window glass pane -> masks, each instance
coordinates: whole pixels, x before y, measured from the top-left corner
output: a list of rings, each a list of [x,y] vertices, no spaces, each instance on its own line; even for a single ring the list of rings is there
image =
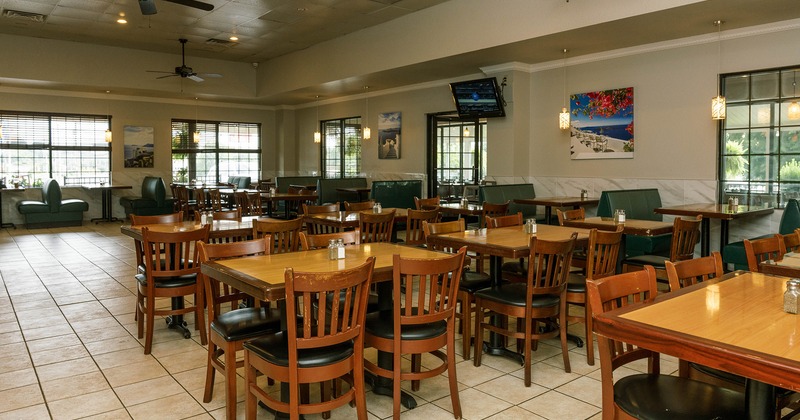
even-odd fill
[[[765,156],[751,156],[750,163],[750,179],[758,181],[777,180],[778,166],[778,156]]]
[[[750,76],[739,76],[737,77],[728,77],[724,79],[723,83],[726,100],[730,102],[746,100],[749,99],[749,86]]]
[[[727,116],[725,122],[725,127],[729,129],[738,128],[745,128],[749,126],[749,104],[740,104],[730,105],[727,105]]]
[[[765,72],[767,73],[753,74],[752,79],[751,99],[753,100],[778,98],[779,88],[778,90],[779,83],[778,72]]]
[[[772,136],[772,130],[767,128],[765,129],[753,129],[750,133],[750,153],[755,154],[776,153],[778,150],[778,142]]]
[[[768,127],[773,125],[773,106],[776,104],[770,103],[760,103],[752,105],[751,110],[750,121],[751,127]]]

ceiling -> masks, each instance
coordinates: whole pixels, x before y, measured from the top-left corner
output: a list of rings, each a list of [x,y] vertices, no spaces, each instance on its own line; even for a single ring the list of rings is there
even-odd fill
[[[263,62],[294,52],[446,2],[446,0],[201,0],[214,6],[213,11],[205,11],[161,0],[154,0],[159,13],[143,17],[137,0],[0,0],[0,34],[17,35],[103,45],[174,54],[179,53],[178,38],[187,38],[186,56],[249,63]],[[316,94],[324,92],[326,98],[362,93],[360,87],[367,84],[384,89],[475,74],[478,68],[512,62],[533,64],[562,59],[561,48],[571,44],[570,57],[712,33],[718,29],[710,22],[722,18],[727,30],[800,18],[800,0],[706,0],[633,17],[551,34],[518,42],[430,60],[332,83],[304,87],[274,97],[264,96],[257,102],[266,105],[294,105],[312,101]],[[581,0],[573,0],[568,7],[580,7]],[[17,12],[34,13],[42,16],[19,16]],[[68,90],[80,90],[81,86],[69,86]],[[123,16],[128,24],[116,23]],[[229,40],[232,35],[239,36],[237,41]]]

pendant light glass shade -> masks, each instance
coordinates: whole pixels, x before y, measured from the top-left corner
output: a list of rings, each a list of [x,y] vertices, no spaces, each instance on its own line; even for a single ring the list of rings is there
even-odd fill
[[[371,129],[368,127],[369,113],[368,97],[366,97],[365,102],[366,108],[366,112],[364,120],[363,137],[364,140],[370,140],[371,138]],[[369,89],[369,86],[364,86],[365,92]]]
[[[370,140],[371,138],[371,130],[369,127],[365,127],[363,130],[363,138],[366,140]]]
[[[711,112],[713,120],[724,120],[726,117],[726,97],[719,95],[712,99]]]
[[[315,132],[313,134],[313,140],[315,144],[320,144],[321,142],[321,134],[319,130],[319,106],[318,101],[320,96],[316,95],[317,102],[316,107],[316,120],[317,128]]]
[[[113,139],[113,135],[111,130],[106,128],[104,138],[105,138],[105,142],[110,143],[111,143]]]
[[[105,131],[104,135],[104,139],[106,143],[111,143],[113,139],[113,135],[111,130],[110,115],[110,104],[108,100],[108,98],[107,100],[107,120],[109,124],[109,126]],[[110,92],[111,91],[106,91],[107,97]]]
[[[197,144],[200,142],[201,135],[199,131],[194,131],[193,134],[192,138],[194,143]]]
[[[570,113],[568,112],[566,107],[565,106],[559,114],[559,128],[563,130],[569,129],[570,127]]]
[[[800,104],[796,101],[792,101],[788,107],[787,117],[791,120],[795,120],[800,119]]]

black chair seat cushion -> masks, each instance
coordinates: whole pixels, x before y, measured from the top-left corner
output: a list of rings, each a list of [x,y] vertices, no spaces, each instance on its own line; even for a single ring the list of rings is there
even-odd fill
[[[490,288],[483,289],[476,292],[475,296],[483,299],[500,302],[505,304],[524,307],[526,303],[526,284],[520,283],[512,283]],[[537,295],[533,297],[532,308],[542,308],[554,306],[558,306],[560,300],[558,295]]]
[[[245,342],[243,347],[265,360],[271,363],[279,366],[288,367],[288,334],[285,330],[277,333],[268,335]],[[301,349],[298,352],[298,367],[305,368],[325,366],[344,360],[353,355],[354,351],[352,341],[342,343],[321,348]]]
[[[656,255],[648,254],[646,255],[640,255],[626,258],[623,260],[623,264],[638,265],[636,266],[652,265],[656,267],[656,268],[661,267],[661,268],[665,267],[665,261],[670,259],[667,257]]]
[[[586,293],[586,277],[581,274],[570,273],[568,277],[567,286],[567,293]]]
[[[219,315],[211,324],[211,329],[213,330],[227,341],[237,341],[256,337],[267,333],[271,333],[280,331],[280,310],[277,308],[265,308],[243,308],[230,311]]]
[[[385,310],[367,314],[365,324],[365,328],[366,332],[375,336],[387,339],[394,339],[394,332],[393,315],[392,310]],[[446,334],[447,325],[445,321],[439,321],[433,323],[427,324],[405,325],[401,327],[401,339],[406,340],[419,340],[437,337]]]
[[[524,276],[527,275],[527,265],[522,263],[519,261],[509,261],[503,263],[501,267],[502,272],[512,273]]]
[[[462,271],[462,277],[459,284],[459,288],[469,293],[473,293],[477,291],[491,286],[491,279],[489,275],[485,273],[465,270],[466,271]]]
[[[742,376],[695,363],[689,363],[690,368],[698,371],[702,373],[728,382],[739,387],[745,387],[746,383],[746,378]],[[788,396],[794,393],[794,391],[783,388],[776,388],[776,393],[779,398]]]
[[[622,378],[614,384],[614,398],[618,408],[639,419],[698,419],[738,419],[745,418],[745,398],[744,393],[690,379],[666,375],[637,374]]]
[[[196,273],[195,274],[187,275],[174,277],[164,278],[159,278],[156,282],[156,288],[171,288],[188,286],[196,283],[197,279]],[[147,278],[145,274],[136,274],[135,279],[143,286],[147,286]]]

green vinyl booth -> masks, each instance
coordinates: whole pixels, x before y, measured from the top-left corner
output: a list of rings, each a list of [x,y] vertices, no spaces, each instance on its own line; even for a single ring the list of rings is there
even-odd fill
[[[734,270],[748,270],[748,265],[743,240],[726,244],[722,249],[723,263],[727,265],[732,264]],[[793,233],[795,229],[800,227],[800,207],[796,199],[789,199],[787,202],[780,220],[778,231],[781,234],[788,234]],[[751,239],[759,239],[773,236],[775,234],[772,233],[760,236]]]
[[[26,228],[40,228],[74,226],[82,226],[83,214],[89,207],[86,201],[78,199],[62,199],[62,191],[60,186],[55,179],[46,179],[41,187],[42,201],[30,200],[26,200],[20,201],[17,205],[18,211],[24,216]]]
[[[166,189],[164,181],[161,177],[148,176],[143,179],[140,196],[126,196],[120,198],[120,203],[124,209],[127,218],[130,214],[143,215],[155,215],[168,214],[174,212],[174,198],[166,198]]]
[[[597,210],[597,216],[604,217],[613,217],[614,211],[618,209],[625,210],[626,218],[631,219],[663,221],[663,216],[654,212],[655,208],[663,207],[658,189],[645,189],[610,190],[602,192]],[[648,236],[626,235],[626,257],[650,254],[669,257],[672,233],[662,235]]]
[[[515,214],[521,211],[524,219],[533,218],[537,218],[537,206],[533,205],[519,204],[514,202],[515,199],[535,198],[535,193],[533,184],[526,184],[479,185],[478,199],[481,203],[486,202],[497,204],[502,204],[509,200],[509,205],[508,214]]]
[[[414,197],[422,197],[422,180],[386,180],[384,181],[373,181],[371,185],[371,199],[387,208],[398,208],[415,209]]]

